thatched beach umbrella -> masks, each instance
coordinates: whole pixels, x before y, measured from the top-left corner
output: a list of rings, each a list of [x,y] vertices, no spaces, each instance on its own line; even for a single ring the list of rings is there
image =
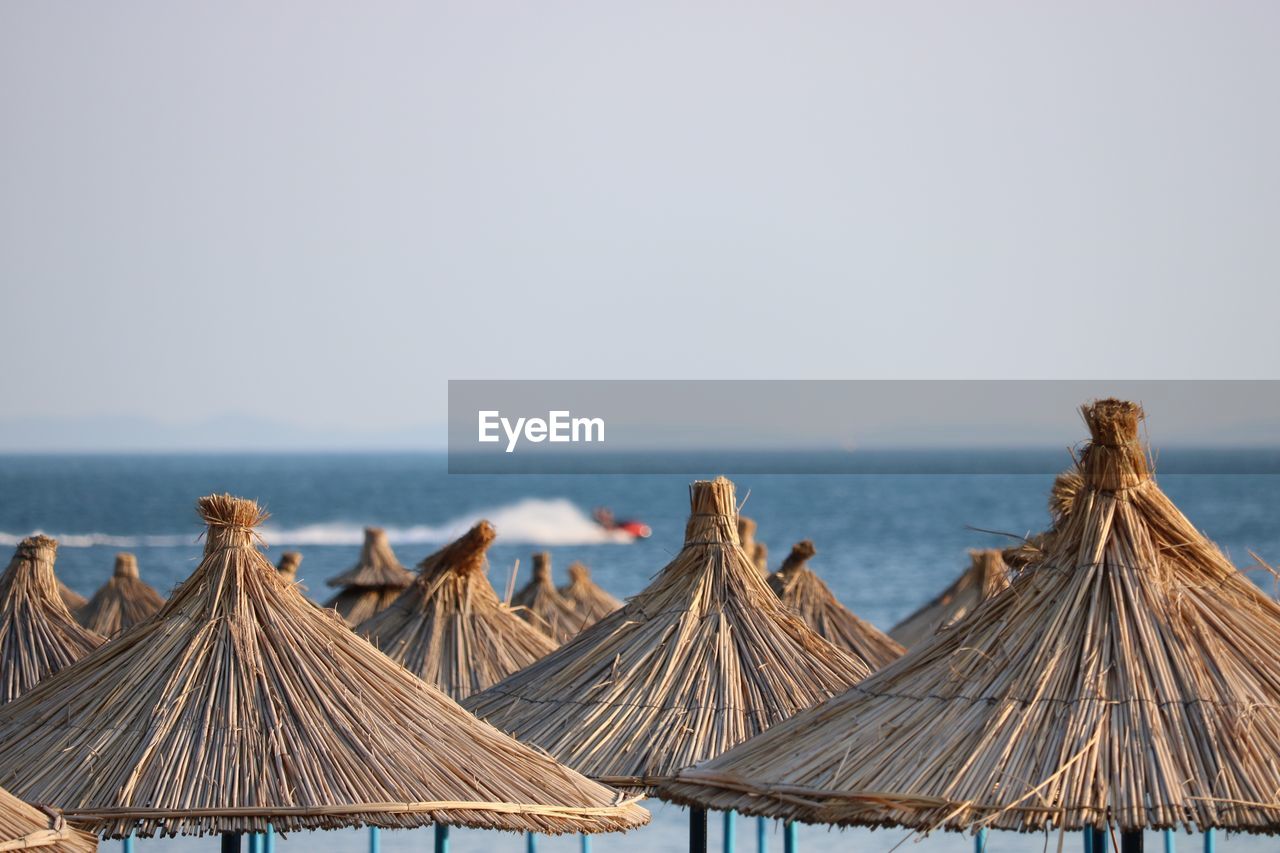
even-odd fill
[[[1011,570],[1019,571],[1042,560],[1047,551],[1050,538],[1060,530],[1073,508],[1075,499],[1083,487],[1083,481],[1079,470],[1073,467],[1059,474],[1055,479],[1051,488],[1049,501],[1050,527],[1044,531],[1029,537],[1018,544],[1003,550],[1002,557]]]
[[[898,623],[888,632],[891,638],[907,648],[911,648],[932,637],[939,629],[949,625],[971,612],[979,604],[1007,587],[1009,583],[1010,570],[999,549],[969,550],[970,564],[944,591]]]
[[[83,625],[101,636],[110,638],[150,616],[164,604],[164,597],[140,579],[136,558],[132,553],[122,552],[116,555],[113,575],[96,593],[78,615]]]
[[[38,535],[25,539],[19,544],[9,565],[0,578],[0,703],[9,702],[34,687],[37,683],[84,656],[104,642],[104,638],[81,626],[67,609],[58,593],[53,569],[57,546],[55,539]]]
[[[803,540],[795,544],[780,568],[768,577],[769,585],[786,606],[802,618],[808,626],[825,639],[863,659],[875,671],[900,657],[905,649],[870,623],[860,618],[843,606],[808,565],[808,561],[817,553],[811,540]]]
[[[502,604],[486,576],[486,551],[496,535],[490,522],[482,520],[456,541],[421,561],[418,578],[391,606],[356,629],[392,659],[459,701],[496,683],[554,650],[557,645]]]
[[[282,553],[276,568],[281,578],[291,583],[297,582],[297,572],[303,559],[302,554],[296,551],[287,551]]]
[[[970,566],[940,594],[894,626],[889,633],[891,637],[910,648],[929,638],[940,629],[952,624],[973,610],[981,602],[1006,588],[1012,574],[1042,560],[1051,537],[1061,528],[1083,483],[1080,472],[1074,467],[1059,474],[1053,482],[1049,500],[1050,525],[1047,529],[1003,550],[987,549],[969,551]]]
[[[1139,436],[1139,406],[1105,399],[1083,408],[1093,441],[1081,454],[1083,487],[1044,559],[967,617],[836,699],[802,713],[718,758],[686,772],[663,792],[678,801],[820,823],[904,826],[920,830],[984,827],[1023,831],[1115,827],[1132,850],[1146,828],[1228,829],[1271,834],[1280,827],[1280,608],[1256,588],[1179,512],[1153,481]]]
[[[364,531],[364,544],[357,564],[347,571],[328,580],[327,585],[342,589],[339,593],[326,602],[324,606],[336,609],[351,626],[357,626],[387,607],[413,582],[414,575],[402,566],[393,551],[383,528],[366,527]]]
[[[92,835],[69,825],[59,811],[48,808],[38,808],[27,803],[5,790],[0,789],[0,850],[38,850],[42,853],[93,853],[97,848],[97,839]]]
[[[572,605],[575,611],[582,620],[583,627],[593,624],[621,607],[623,603],[594,582],[587,566],[580,562],[575,561],[569,565],[567,572],[570,579],[569,583],[557,590],[561,596]]]
[[[553,639],[557,644],[565,642],[582,628],[585,620],[572,603],[560,595],[553,582],[550,553],[543,551],[534,554],[532,558],[532,576],[529,582],[513,596],[511,603],[521,618]]]
[[[722,477],[713,482],[695,482],[691,488],[692,511],[686,529],[684,548],[644,591],[546,657],[464,703],[478,715],[593,778],[630,791],[646,792],[684,767],[713,756],[868,675],[867,664],[822,639],[781,604],[739,546],[733,484]],[[694,812],[690,828],[705,842],[705,813]]]
[[[765,544],[756,541],[755,536],[757,529],[757,524],[753,519],[743,516],[739,516],[738,529],[740,544],[744,552],[762,575],[768,575],[768,549]]]
[[[315,607],[277,573],[255,545],[255,530],[265,516],[253,502],[218,494],[199,500],[199,511],[209,526],[204,559],[159,613],[0,710],[0,784],[31,800],[60,803],[69,818],[104,836],[234,833],[368,826],[404,829],[433,823],[548,833],[626,829],[646,823],[647,813],[610,791],[478,722],[442,693],[390,661],[330,612]]]
[[[66,585],[60,579],[56,579],[56,584],[58,595],[68,610],[74,615],[78,613],[88,602],[86,598]]]

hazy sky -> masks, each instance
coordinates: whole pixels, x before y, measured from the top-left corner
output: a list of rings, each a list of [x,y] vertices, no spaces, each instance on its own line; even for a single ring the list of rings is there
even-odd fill
[[[11,0],[0,5],[0,308],[5,338],[0,419],[92,419],[125,414],[187,422],[241,414],[327,429],[400,430],[444,420],[446,378],[1129,377],[1275,377],[1280,354],[1280,5],[1273,2],[1009,3],[220,2],[88,3]]]

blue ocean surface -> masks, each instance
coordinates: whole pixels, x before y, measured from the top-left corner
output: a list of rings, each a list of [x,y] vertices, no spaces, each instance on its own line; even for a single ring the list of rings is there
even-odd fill
[[[481,517],[493,521],[499,536],[490,553],[490,578],[501,595],[518,560],[523,583],[532,551],[550,549],[558,580],[573,559],[589,564],[597,581],[621,598],[636,593],[680,550],[688,506],[687,482],[734,470],[655,475],[448,475],[443,454],[297,455],[231,455],[0,456],[0,550],[9,551],[22,537],[39,530],[60,539],[56,571],[66,584],[88,597],[109,576],[117,550],[135,552],[143,578],[165,594],[193,570],[201,554],[201,526],[193,505],[199,495],[224,491],[258,499],[272,514],[261,532],[269,559],[293,548],[305,555],[298,578],[317,601],[333,594],[324,581],[350,566],[357,557],[364,525],[384,526],[401,561],[410,567]],[[819,551],[811,563],[848,607],[885,629],[938,592],[967,564],[966,548],[999,547],[1047,525],[1046,501],[1052,474],[748,474],[735,478],[743,513],[756,519],[775,567],[798,539],[811,538]],[[1280,476],[1271,473],[1157,473],[1161,485],[1188,517],[1269,592],[1275,592],[1271,575],[1255,568],[1249,552],[1280,563]],[[801,827],[801,850],[888,850],[903,842],[933,851],[971,850],[971,840],[941,833],[921,840],[904,831],[830,831],[823,827]],[[593,838],[595,852],[687,850],[687,819],[683,810],[651,800],[654,824],[631,834]],[[300,833],[277,845],[317,853],[366,850],[365,832]],[[653,527],[649,540],[622,543],[591,521],[591,510],[601,505]],[[524,850],[524,841],[515,836],[455,829],[452,851]],[[986,847],[991,852],[1056,849],[1059,838],[992,833]],[[381,833],[385,853],[420,851],[431,845],[430,830]],[[215,850],[215,839],[139,840],[140,852]],[[1258,451],[1256,469],[1237,451],[1231,471],[1274,470],[1275,451]],[[1263,840],[1236,836],[1218,839],[1224,850],[1262,851]],[[755,851],[755,821],[738,820],[738,850]],[[578,850],[576,838],[539,839],[540,851]],[[1179,470],[1222,470],[1184,453]],[[1200,848],[1201,838],[1181,835],[1182,849]],[[769,844],[781,851],[782,833],[770,826]],[[719,845],[720,818],[712,815],[712,845]],[[1080,850],[1079,837],[1067,837],[1063,849]],[[1071,464],[1063,450],[1060,468]]]

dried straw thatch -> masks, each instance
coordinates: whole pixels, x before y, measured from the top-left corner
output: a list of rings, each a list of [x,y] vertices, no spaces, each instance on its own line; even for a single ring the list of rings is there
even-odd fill
[[[8,851],[38,849],[45,853],[93,853],[97,848],[97,840],[94,836],[70,826],[58,811],[48,808],[37,808],[19,799],[7,791],[0,789],[0,850]]]
[[[414,575],[402,566],[393,551],[383,528],[366,527],[364,531],[364,544],[357,564],[345,572],[328,580],[329,587],[339,587],[343,590],[326,602],[324,606],[334,608],[353,628],[389,606],[414,580]]]
[[[1049,499],[1050,526],[1047,530],[1027,538],[1017,545],[1004,549],[1002,556],[1009,568],[1015,571],[1020,571],[1042,560],[1048,548],[1049,540],[1062,526],[1072,510],[1076,498],[1084,484],[1078,468],[1073,467],[1059,474],[1054,480]]]
[[[769,573],[768,566],[768,548],[764,543],[758,542],[754,545],[752,556],[752,562],[763,577]]]
[[[757,529],[757,524],[753,519],[743,516],[739,516],[738,525],[738,531],[740,544],[743,550],[763,576],[768,574],[768,549],[765,544],[756,541],[755,536]]]
[[[356,629],[398,663],[459,701],[497,682],[554,650],[557,644],[502,604],[487,578],[485,552],[496,535],[490,522],[482,521],[457,540],[424,560],[420,565],[419,577],[391,606]]]
[[[796,543],[778,571],[768,577],[769,585],[786,606],[802,618],[808,626],[825,639],[863,659],[874,672],[900,657],[905,649],[870,623],[858,617],[839,602],[827,586],[809,567],[808,562],[817,552],[810,539]]]
[[[1000,557],[1007,575],[1022,571],[1043,559],[1048,541],[1050,531],[1044,531],[1029,536],[1016,544],[1000,550]]]
[[[972,611],[979,604],[1009,586],[1010,571],[999,549],[969,550],[970,566],[940,594],[894,626],[889,632],[889,636],[907,648],[912,648],[933,636],[939,630],[950,625]]]
[[[591,625],[623,606],[622,602],[610,594],[592,580],[590,570],[583,563],[575,561],[568,566],[569,583],[558,590],[561,596],[570,603],[582,621],[583,627]]]
[[[627,789],[644,791],[681,768],[717,754],[867,675],[865,663],[821,639],[780,603],[738,545],[733,483],[722,478],[693,484],[684,548],[645,590],[550,655],[464,703],[478,715],[594,778]]]
[[[323,606],[337,611],[351,627],[355,627],[390,606],[403,591],[403,588],[393,587],[348,587],[324,602]]]
[[[291,583],[297,582],[297,572],[303,559],[302,554],[296,551],[286,551],[281,554],[281,557],[277,565],[277,571],[281,578]]]
[[[89,601],[85,597],[64,584],[61,580],[56,580],[57,592],[66,607],[73,615],[78,613]]]
[[[101,636],[110,638],[152,615],[163,605],[165,599],[161,594],[140,579],[136,558],[132,553],[122,552],[116,555],[113,575],[96,593],[78,615],[79,620],[83,625]]]
[[[578,632],[584,625],[585,620],[572,603],[560,595],[553,582],[550,553],[543,551],[534,554],[532,560],[532,579],[514,595],[511,602],[517,614],[531,625],[551,638],[558,644],[563,643]]]
[[[644,810],[476,720],[443,694],[390,661],[329,611],[315,607],[281,577],[256,547],[254,528],[266,517],[253,502],[222,495],[202,498],[197,507],[209,526],[204,560],[156,615],[0,710],[0,782],[22,798],[61,804],[67,817],[104,836],[196,834],[357,826],[414,827],[434,823],[534,832],[609,831],[642,825],[648,818]]]
[[[840,697],[789,720],[718,759],[688,771],[664,792],[681,801],[790,819],[839,824],[894,824],[921,829],[987,827],[1023,831],[1109,825],[1124,831],[1181,826],[1275,833],[1280,823],[1280,608],[1254,586],[1171,503],[1152,479],[1138,432],[1141,409],[1135,404],[1106,399],[1083,408],[1093,439],[1080,460],[1084,485],[1042,562],[1015,577],[1008,590],[980,604],[972,614]]]
[[[37,683],[88,653],[103,643],[104,638],[86,629],[76,622],[58,594],[53,568],[57,546],[55,539],[37,535],[23,540],[18,546],[8,567],[0,578],[0,703],[9,702],[34,687]]]

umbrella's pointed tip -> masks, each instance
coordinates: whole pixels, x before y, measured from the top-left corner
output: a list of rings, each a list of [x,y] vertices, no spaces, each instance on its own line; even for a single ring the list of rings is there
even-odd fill
[[[1095,445],[1108,446],[1118,446],[1134,442],[1138,437],[1139,424],[1144,416],[1142,406],[1136,402],[1126,401],[1115,398],[1106,398],[1091,401],[1082,406],[1081,411],[1091,433],[1092,441]]]
[[[262,524],[269,515],[266,511],[260,508],[256,501],[235,497],[226,493],[204,496],[197,501],[197,509],[203,520],[211,527],[223,527],[254,528]]]

